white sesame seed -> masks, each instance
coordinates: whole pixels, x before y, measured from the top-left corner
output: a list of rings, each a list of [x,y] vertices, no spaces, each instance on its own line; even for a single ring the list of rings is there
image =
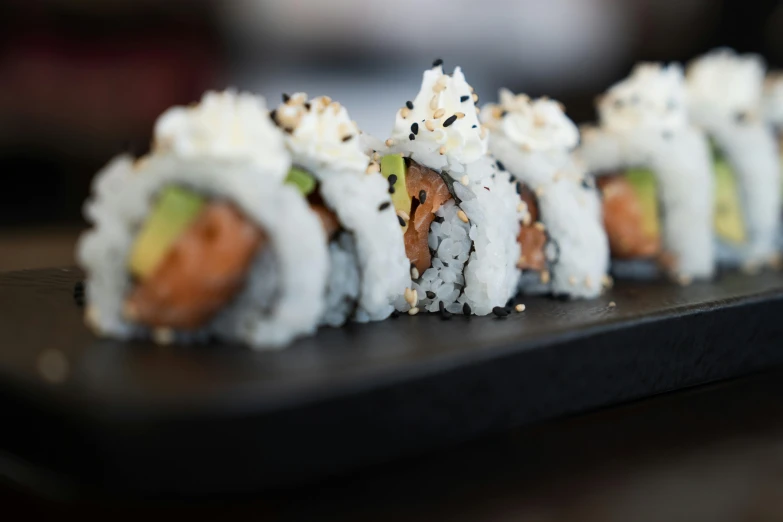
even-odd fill
[[[539,221],[534,224],[534,228],[535,228],[543,233],[546,229],[545,225],[541,222]]]
[[[418,270],[416,267],[412,267],[410,271],[411,279],[416,280],[418,279],[420,275]]]
[[[425,127],[431,132],[435,130],[435,126],[433,121],[431,120],[427,120],[425,123]]]
[[[433,116],[435,119],[439,119],[440,118],[445,114],[445,110],[443,108],[439,108],[434,112]]]
[[[378,163],[372,162],[367,168],[365,173],[370,174],[380,172],[380,166]]]
[[[432,97],[429,106],[432,111],[436,110],[438,106],[438,96],[437,94]]]
[[[518,260],[517,262],[517,266],[524,266],[527,260],[525,255],[521,255]]]
[[[523,221],[523,225],[527,227],[529,227],[532,223],[532,216],[528,213],[524,216]]]
[[[467,175],[463,175],[460,179],[460,183],[465,186],[467,186],[469,183],[469,178]]]
[[[478,102],[478,95],[475,93],[473,93],[472,98],[474,102]]]
[[[462,221],[466,223],[469,221],[467,216],[464,211],[460,209],[457,213],[458,218]]]
[[[407,303],[412,306],[416,306],[416,300],[414,297],[413,290],[409,288],[406,288],[404,292],[404,298]]]
[[[385,143],[386,146],[389,147],[393,146],[394,142],[391,138],[390,138],[386,140]]]
[[[43,379],[53,384],[59,384],[65,381],[69,372],[69,363],[62,351],[54,349],[46,349],[39,354],[37,358],[37,368],[39,373]]]
[[[577,278],[573,275],[568,278],[568,281],[571,286],[575,286],[577,282]]]
[[[410,112],[410,111],[407,107],[403,107],[400,112],[402,118],[405,119],[409,116]]]
[[[408,313],[409,315],[414,316],[418,314],[419,313],[419,309],[418,307],[414,307],[410,309],[409,308]]]
[[[615,308],[617,306],[615,302],[614,301],[610,301],[608,305],[610,309],[611,308]]]
[[[585,282],[584,283],[586,288],[590,289],[593,287],[593,283],[591,278],[588,274],[585,278]]]
[[[542,271],[540,277],[541,283],[546,284],[548,284],[550,280],[550,273],[547,271]]]
[[[524,304],[518,304],[515,306],[515,310],[520,313],[525,311],[526,307]]]
[[[535,189],[535,193],[536,197],[540,198],[544,193],[545,192],[543,187],[541,186],[540,186]]]
[[[437,93],[439,93],[446,89],[446,86],[438,82],[433,86],[432,90]]]
[[[523,201],[519,203],[517,207],[517,212],[522,212],[527,211],[527,204]]]
[[[613,279],[610,275],[606,274],[604,274],[601,279],[602,286],[606,288],[611,288],[613,285]]]
[[[161,345],[166,345],[171,344],[174,340],[174,333],[173,329],[169,328],[161,327],[153,330],[153,334],[152,336],[155,343]]]
[[[461,112],[456,112],[455,115],[457,118],[458,119],[462,119],[466,116],[465,113]]]
[[[445,146],[441,146],[439,150],[439,154],[442,155],[444,155],[446,152],[446,148]]]
[[[397,215],[403,219],[406,223],[410,221],[410,219],[409,214],[408,214],[402,210],[397,210]]]

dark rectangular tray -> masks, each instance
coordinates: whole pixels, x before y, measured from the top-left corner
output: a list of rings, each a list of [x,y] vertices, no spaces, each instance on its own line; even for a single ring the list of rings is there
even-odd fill
[[[783,364],[783,274],[770,272],[754,276],[727,274],[715,282],[682,287],[660,283],[622,282],[599,300],[568,302],[542,298],[522,298],[528,309],[503,319],[454,317],[446,322],[436,315],[405,316],[379,323],[324,330],[280,352],[255,352],[236,346],[161,347],[96,339],[84,326],[72,290],[81,272],[65,268],[0,274],[0,476],[50,494],[76,488],[152,497],[249,491],[304,482],[451,445],[527,424],[613,405],[687,387],[746,375]],[[40,368],[41,353],[61,352],[69,364],[63,382],[52,382]]]

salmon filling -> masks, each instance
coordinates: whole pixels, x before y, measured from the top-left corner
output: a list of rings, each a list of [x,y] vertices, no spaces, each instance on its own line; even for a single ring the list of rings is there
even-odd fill
[[[431,265],[431,254],[428,243],[429,230],[438,209],[452,197],[440,174],[415,162],[411,161],[407,169],[405,183],[408,194],[412,194],[410,215],[407,229],[404,235],[404,242],[407,257],[422,275]]]
[[[603,206],[604,226],[609,240],[611,256],[618,259],[633,259],[657,257],[661,252],[661,243],[657,219],[656,210],[650,207],[657,204],[654,200],[645,204],[637,187],[622,174],[601,176],[597,180],[597,185],[603,196]]]
[[[518,182],[519,191],[521,199],[526,203],[530,218],[528,224],[522,224],[518,235],[517,240],[521,247],[522,256],[517,264],[518,268],[525,270],[529,270],[542,271],[546,269],[546,258],[544,250],[547,242],[547,236],[544,230],[540,226],[536,226],[540,216],[537,201],[534,193],[524,183]]]

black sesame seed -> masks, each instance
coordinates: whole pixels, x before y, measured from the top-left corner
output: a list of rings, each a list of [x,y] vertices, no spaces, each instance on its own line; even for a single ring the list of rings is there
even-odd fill
[[[464,315],[470,316],[472,311],[471,308],[467,302],[463,304],[463,311]]]
[[[342,141],[345,142],[346,142],[352,139],[353,137],[353,135],[348,135],[344,137],[343,137]]]
[[[456,121],[457,117],[456,115],[452,115],[452,116],[446,119],[443,123],[443,127],[447,127],[454,123]]]
[[[397,175],[393,174],[392,174],[388,177],[388,181],[389,185],[393,186],[397,182],[398,178]]]
[[[391,203],[388,201],[381,203],[378,208],[379,211],[381,211],[385,210],[390,207]]]
[[[505,171],[506,169],[503,163],[499,160],[497,160],[496,163],[498,169],[502,171]]]
[[[85,303],[85,286],[83,281],[78,281],[75,285],[73,291],[73,296],[76,303],[78,307],[83,307]]]
[[[443,301],[439,301],[439,311],[441,315],[442,319],[447,320],[451,318],[452,314],[446,310]]]
[[[491,191],[490,188],[485,186],[486,187],[482,187],[486,190],[489,191]]]
[[[508,113],[508,111],[507,110],[503,110],[501,114],[501,118],[504,118]]]
[[[463,95],[465,96],[461,96],[460,100],[461,102],[465,102],[469,100],[470,98],[470,96],[468,95]]]
[[[437,296],[436,295],[434,292],[430,291],[426,291],[426,295],[428,299],[433,299]]]
[[[473,129],[477,128],[477,125],[474,124],[472,127]]]
[[[434,219],[434,221],[438,223],[443,223],[444,221],[446,219],[440,216],[436,216]]]
[[[422,204],[426,202],[427,193],[423,190],[422,189],[419,193],[419,200]]]
[[[406,226],[406,224],[404,220],[401,216],[397,216],[400,226]]]
[[[512,298],[510,298],[507,302],[505,306],[507,308],[508,308],[512,307],[514,303],[514,299]]]
[[[498,317],[502,317],[500,318],[506,317],[510,314],[509,313],[505,308],[497,306],[492,309],[493,313]]]
[[[282,99],[284,103],[288,103],[289,99],[290,101],[290,97],[287,93],[283,93],[282,95]]]
[[[310,102],[306,102],[304,105],[306,109],[306,110],[310,111],[311,109],[311,104]]]
[[[516,182],[516,177],[512,175],[509,176],[509,181],[513,183]]]
[[[436,67],[443,65],[443,60],[439,58],[435,60],[432,65],[433,68]]]
[[[394,310],[391,314],[390,318],[395,319],[399,318],[400,314],[397,310]]]
[[[522,195],[522,185],[519,183],[517,183],[516,186],[516,191],[518,195]]]
[[[419,130],[419,126],[418,123],[414,122],[415,123],[412,123],[410,128],[412,133],[417,135]]]
[[[406,105],[409,110],[413,110],[414,108],[414,103],[413,105],[412,101],[408,101],[407,100]]]
[[[275,109],[270,112],[270,117],[275,124],[277,123],[276,120],[277,110]]]
[[[415,134],[411,133],[409,136],[409,140],[411,141],[415,140]]]
[[[390,186],[388,190],[389,195],[390,194],[394,194],[395,192],[395,188],[392,186]]]

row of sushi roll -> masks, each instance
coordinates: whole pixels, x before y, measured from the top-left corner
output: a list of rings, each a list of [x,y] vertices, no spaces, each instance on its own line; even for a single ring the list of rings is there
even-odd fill
[[[641,64],[597,100],[599,122],[578,129],[557,101],[500,90],[499,101],[482,106],[459,67],[447,75],[439,59],[424,74],[420,91],[397,111],[391,136],[384,141],[362,133],[343,105],[325,96],[311,99],[304,93],[283,96],[283,103],[273,109],[259,96],[231,91],[206,94],[198,105],[168,109],[155,124],[151,152],[143,157],[118,156],[97,176],[84,213],[93,226],[79,241],[77,257],[86,275],[86,323],[99,334],[123,339],[149,337],[159,343],[201,341],[214,338],[269,349],[280,348],[320,327],[381,320],[400,313],[508,315],[507,302],[518,295],[546,294],[566,298],[594,298],[612,283],[612,277],[670,278],[681,283],[712,277],[718,264],[753,271],[777,263],[780,238],[781,180],[775,129],[783,132],[783,76],[768,76],[761,58],[720,49],[694,61],[684,72],[680,65]]]

